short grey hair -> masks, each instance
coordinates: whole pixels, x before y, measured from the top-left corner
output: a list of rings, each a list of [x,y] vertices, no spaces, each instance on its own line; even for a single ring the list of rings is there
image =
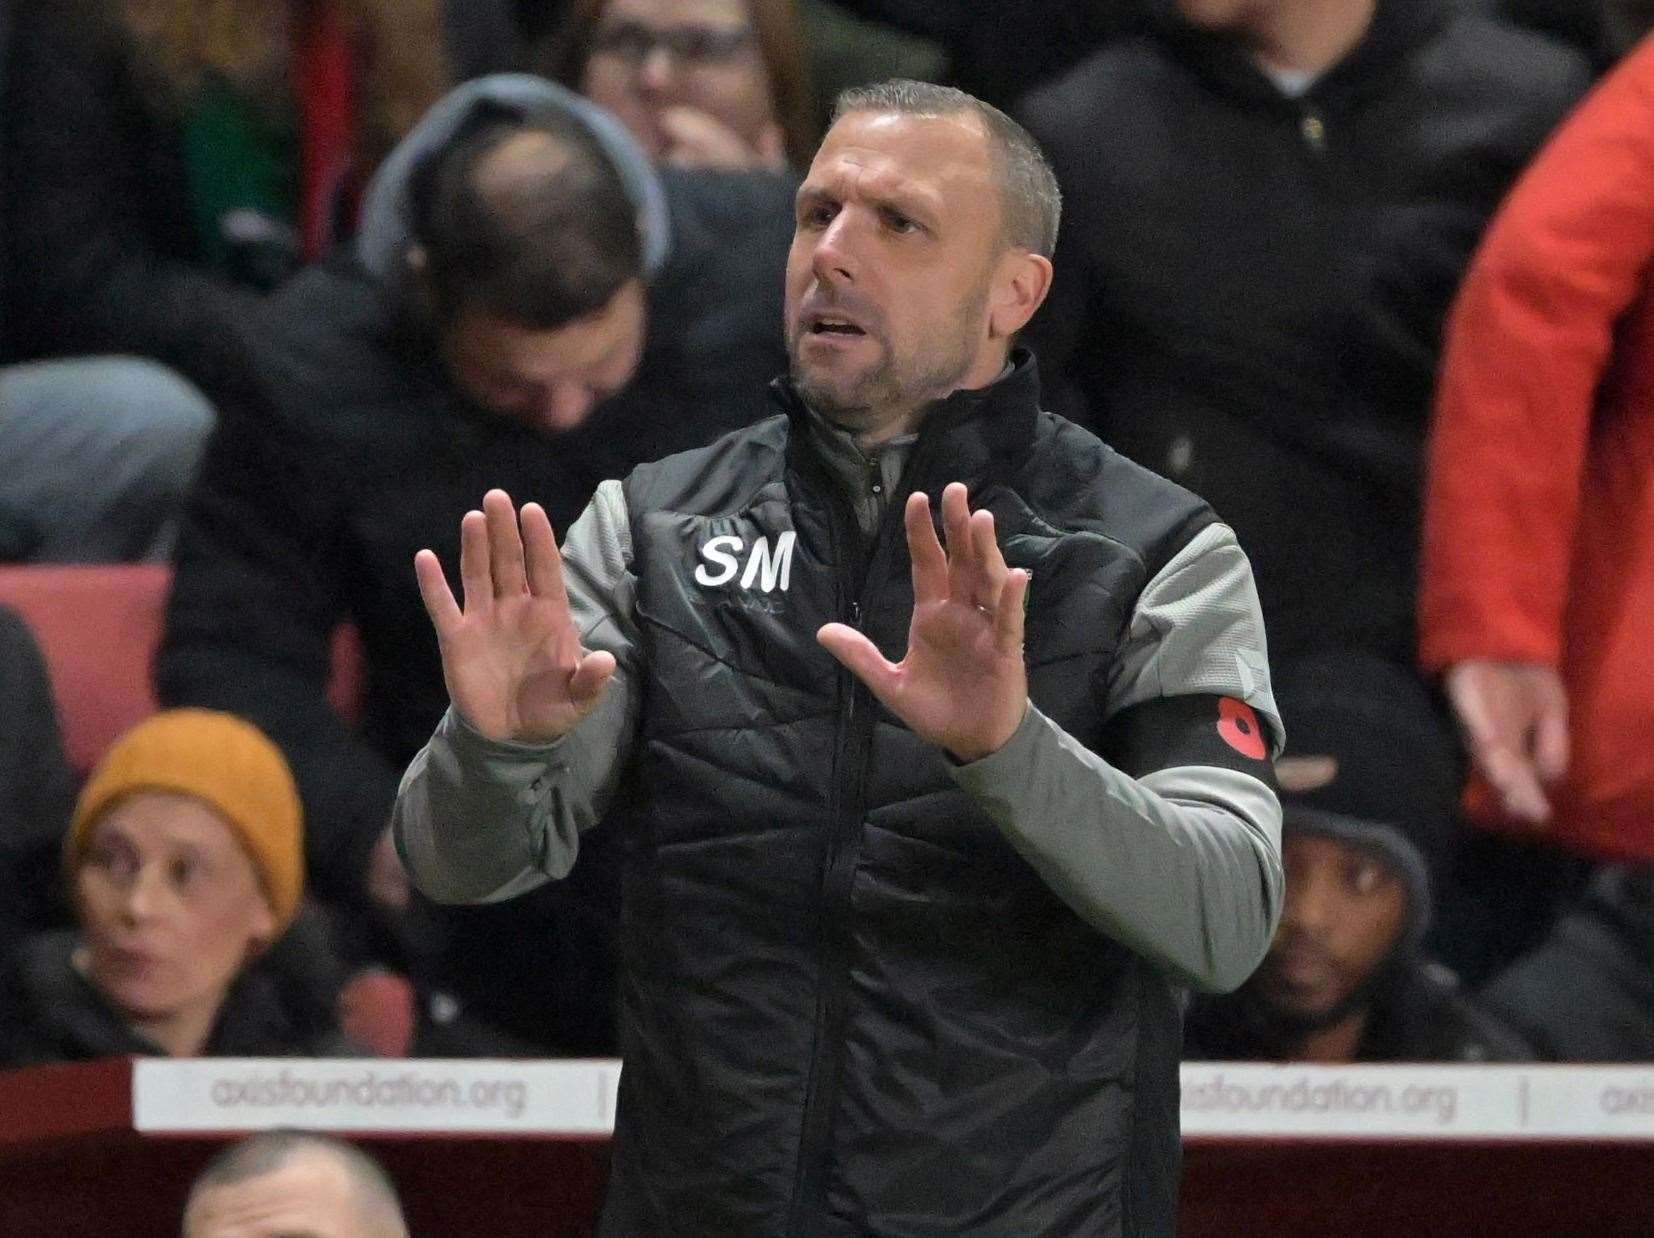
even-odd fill
[[[989,138],[990,155],[1001,198],[1004,238],[1008,246],[1050,258],[1055,248],[1061,213],[1061,196],[1056,177],[1041,148],[1023,126],[992,105],[955,88],[905,79],[894,79],[880,83],[850,88],[837,97],[832,118],[834,124],[850,113],[869,111],[930,118],[972,114],[980,120]]]
[[[324,1135],[282,1128],[255,1134],[219,1153],[193,1182],[184,1211],[186,1224],[193,1204],[208,1191],[257,1179],[279,1170],[300,1155],[315,1154],[331,1158],[344,1169],[366,1215],[371,1216],[385,1234],[407,1235],[406,1224],[394,1185],[382,1167],[374,1159],[349,1142]]]

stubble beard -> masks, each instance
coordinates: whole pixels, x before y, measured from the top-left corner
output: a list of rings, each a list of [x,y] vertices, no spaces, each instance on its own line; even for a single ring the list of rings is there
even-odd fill
[[[794,386],[810,407],[833,423],[858,434],[905,422],[921,409],[955,391],[975,360],[975,339],[989,292],[985,283],[957,312],[947,335],[928,347],[926,353],[936,359],[926,366],[919,356],[900,357],[885,334],[868,335],[882,349],[879,359],[864,370],[844,378],[813,374],[800,362],[800,333],[790,332],[788,340],[789,370]]]

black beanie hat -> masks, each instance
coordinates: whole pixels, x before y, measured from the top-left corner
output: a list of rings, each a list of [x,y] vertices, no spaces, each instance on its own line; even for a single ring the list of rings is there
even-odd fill
[[[1411,895],[1407,944],[1416,948],[1428,924],[1433,890],[1451,848],[1461,773],[1458,749],[1450,724],[1436,709],[1420,678],[1404,666],[1361,653],[1323,653],[1290,662],[1276,670],[1273,689],[1291,746],[1277,762],[1286,833],[1312,832],[1366,847],[1389,860]]]

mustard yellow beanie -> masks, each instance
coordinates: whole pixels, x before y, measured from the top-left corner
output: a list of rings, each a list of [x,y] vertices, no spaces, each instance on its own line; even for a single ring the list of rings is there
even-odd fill
[[[79,797],[65,844],[64,866],[71,875],[79,868],[93,825],[120,801],[134,793],[149,791],[189,795],[209,805],[227,821],[251,860],[281,931],[286,929],[297,909],[303,886],[302,810],[294,780],[281,752],[259,729],[236,715],[188,707],[158,713],[126,732],[100,762]]]

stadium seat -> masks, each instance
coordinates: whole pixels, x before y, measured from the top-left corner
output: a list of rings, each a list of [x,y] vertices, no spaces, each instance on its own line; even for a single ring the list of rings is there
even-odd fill
[[[0,566],[0,603],[18,612],[31,629],[41,648],[50,674],[68,756],[77,773],[84,776],[122,732],[157,709],[151,665],[162,633],[171,568],[162,564],[46,565]],[[336,634],[329,700],[345,716],[353,721],[360,678],[360,656],[354,631],[344,627]]]

